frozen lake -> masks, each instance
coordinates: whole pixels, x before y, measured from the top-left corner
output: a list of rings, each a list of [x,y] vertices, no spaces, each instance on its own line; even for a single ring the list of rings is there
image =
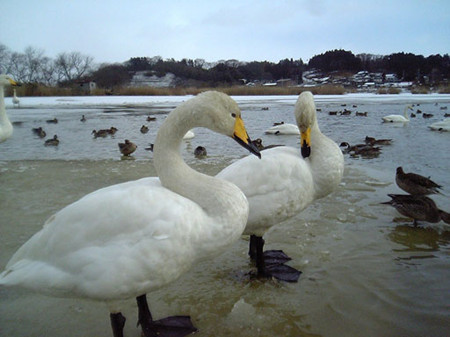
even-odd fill
[[[248,238],[243,238],[220,257],[198,265],[174,283],[147,296],[155,318],[179,314],[191,315],[200,336],[448,336],[450,329],[450,227],[443,222],[415,227],[392,221],[400,215],[392,207],[379,204],[389,200],[387,193],[403,193],[394,183],[396,166],[430,177],[444,187],[444,194],[432,196],[440,208],[450,212],[450,133],[432,131],[426,126],[444,118],[444,107],[450,105],[450,95],[382,95],[352,94],[340,96],[315,96],[319,125],[322,132],[337,142],[363,143],[366,136],[394,139],[392,145],[383,146],[379,157],[371,159],[345,157],[346,167],[343,181],[337,191],[312,205],[302,213],[269,231],[265,236],[267,249],[282,249],[294,259],[289,264],[303,272],[298,283],[288,284],[272,281],[248,281],[244,274],[252,268],[247,256]],[[187,97],[68,97],[32,98],[22,97],[20,109],[13,109],[9,98],[5,98],[8,114],[15,127],[13,136],[0,146],[0,270],[4,267],[14,252],[32,235],[40,229],[47,218],[66,205],[101,187],[156,174],[152,162],[152,152],[144,149],[154,141],[158,127],[171,110]],[[111,336],[108,309],[102,304],[79,300],[50,298],[19,289],[0,288],[0,336]],[[282,144],[298,147],[299,137],[265,135],[264,131],[276,122],[294,123],[293,109],[297,96],[235,97],[242,110],[247,131],[252,139],[261,138],[265,145]],[[194,129],[195,138],[183,142],[181,150],[186,161],[197,170],[213,175],[247,153],[234,142],[204,129]],[[419,114],[405,125],[383,124],[380,117],[390,114],[402,114],[406,104],[434,116],[426,120]],[[140,330],[136,328],[137,312],[135,301],[131,300],[124,313],[127,318],[125,336],[140,336]],[[117,143],[129,139],[139,146],[130,160],[122,160]],[[112,127],[119,129],[114,136],[93,139],[91,131]],[[201,160],[195,158],[193,152],[199,144],[207,148],[208,157]],[[61,139],[58,147],[44,147],[43,142],[55,134]],[[44,139],[39,138],[30,130],[40,126],[48,133]],[[345,110],[353,111],[349,116],[331,116],[328,112]],[[147,135],[139,132],[142,125],[150,127]],[[355,111],[367,113],[367,117],[356,116]],[[58,118],[58,124],[50,124],[45,121]],[[156,117],[155,121],[146,121],[148,115]],[[79,121],[84,114],[87,122]]]

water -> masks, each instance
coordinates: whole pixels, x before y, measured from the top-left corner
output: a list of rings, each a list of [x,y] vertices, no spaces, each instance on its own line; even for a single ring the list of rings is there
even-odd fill
[[[239,241],[219,258],[197,265],[175,282],[147,296],[155,318],[187,313],[199,329],[198,336],[448,336],[450,331],[450,258],[450,227],[442,222],[414,228],[407,223],[392,221],[400,215],[392,208],[379,203],[388,200],[387,193],[401,193],[394,183],[395,167],[402,165],[406,172],[414,171],[430,177],[444,186],[444,194],[432,196],[439,206],[449,212],[450,160],[450,134],[430,131],[426,126],[443,118],[444,111],[439,108],[450,104],[450,95],[400,95],[391,96],[348,95],[344,96],[316,96],[320,129],[336,142],[363,143],[365,136],[394,139],[392,145],[383,147],[379,157],[371,159],[345,157],[346,167],[343,181],[336,192],[315,203],[302,213],[269,231],[265,236],[267,249],[282,249],[294,259],[289,264],[303,272],[297,284],[285,284],[270,280],[250,282],[245,275],[251,267],[247,256],[248,238]],[[10,119],[16,123],[13,137],[0,145],[0,270],[4,267],[11,256],[30,236],[40,229],[50,215],[89,192],[108,185],[155,174],[151,153],[144,148],[154,141],[157,129],[169,111],[185,98],[176,97],[154,98],[90,98],[55,99],[39,98],[21,99],[22,109],[8,109]],[[81,300],[50,298],[19,289],[0,288],[0,336],[111,336],[107,307],[102,304]],[[237,97],[250,137],[261,137],[264,144],[283,144],[298,146],[298,137],[265,135],[263,131],[278,121],[295,122],[292,112],[296,96],[275,97]],[[182,143],[182,155],[193,168],[212,175],[247,153],[233,141],[201,129],[195,129],[196,138]],[[430,120],[419,116],[406,125],[381,124],[381,117],[391,113],[402,114],[406,104],[417,104],[413,109],[435,114]],[[140,336],[135,302],[130,300],[123,313],[127,318],[125,336]],[[33,135],[31,128],[42,126],[49,137],[56,133],[62,141],[57,148],[45,147],[42,140]],[[139,145],[132,159],[122,161],[117,144],[127,138]],[[91,130],[112,127],[120,129],[113,137],[92,139]],[[206,146],[208,157],[202,160],[195,159],[193,152],[197,145]],[[351,116],[330,116],[327,111],[351,109]],[[143,123],[151,128],[144,136],[139,130]],[[46,124],[46,119],[58,118],[59,124]],[[368,117],[356,117],[355,111],[368,112]],[[156,122],[146,122],[146,115],[156,116]],[[88,122],[79,122],[84,113]]]

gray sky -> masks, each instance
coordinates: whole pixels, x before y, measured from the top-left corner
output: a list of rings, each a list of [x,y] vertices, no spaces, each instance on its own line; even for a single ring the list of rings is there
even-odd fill
[[[81,0],[0,0],[1,15],[0,24],[0,42],[14,52],[22,52],[29,46],[43,50],[45,55],[54,58],[58,53],[75,51],[93,57],[96,63],[124,62],[132,57],[157,56],[178,60],[202,58],[210,62],[225,59],[237,59],[241,61],[278,61],[285,58],[302,59],[306,62],[313,56],[334,49],[351,50],[354,54],[365,53],[387,55],[398,52],[409,52],[426,56],[450,53],[450,1],[446,0],[242,0],[177,1],[169,0],[129,0],[125,1]]]

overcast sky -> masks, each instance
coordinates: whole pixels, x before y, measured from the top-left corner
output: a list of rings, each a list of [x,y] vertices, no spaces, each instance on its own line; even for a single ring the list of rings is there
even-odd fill
[[[11,51],[22,52],[29,46],[43,50],[45,55],[54,58],[58,53],[75,51],[93,57],[96,63],[124,62],[132,57],[159,56],[176,60],[201,58],[210,62],[226,59],[237,59],[241,61],[278,61],[285,58],[302,59],[306,62],[313,56],[334,49],[351,50],[354,54],[365,53],[387,55],[398,52],[409,52],[426,56],[450,53],[450,0],[444,0],[211,0],[207,1],[195,0],[180,1],[166,0],[130,0],[124,1],[104,0],[0,0],[1,15],[0,24],[0,43],[6,45]]]

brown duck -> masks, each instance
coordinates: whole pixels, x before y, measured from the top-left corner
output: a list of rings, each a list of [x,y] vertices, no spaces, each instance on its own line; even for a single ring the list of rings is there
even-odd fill
[[[396,168],[396,177],[395,179],[398,187],[412,195],[427,195],[432,194],[439,193],[438,189],[442,187],[430,179],[421,175],[413,173],[405,173],[401,167]]]
[[[381,204],[388,204],[394,207],[401,214],[414,220],[413,224],[417,226],[417,220],[433,223],[436,223],[442,220],[447,223],[450,223],[450,214],[439,209],[433,200],[428,197],[421,195],[411,195],[389,194],[388,195],[392,200]]]

